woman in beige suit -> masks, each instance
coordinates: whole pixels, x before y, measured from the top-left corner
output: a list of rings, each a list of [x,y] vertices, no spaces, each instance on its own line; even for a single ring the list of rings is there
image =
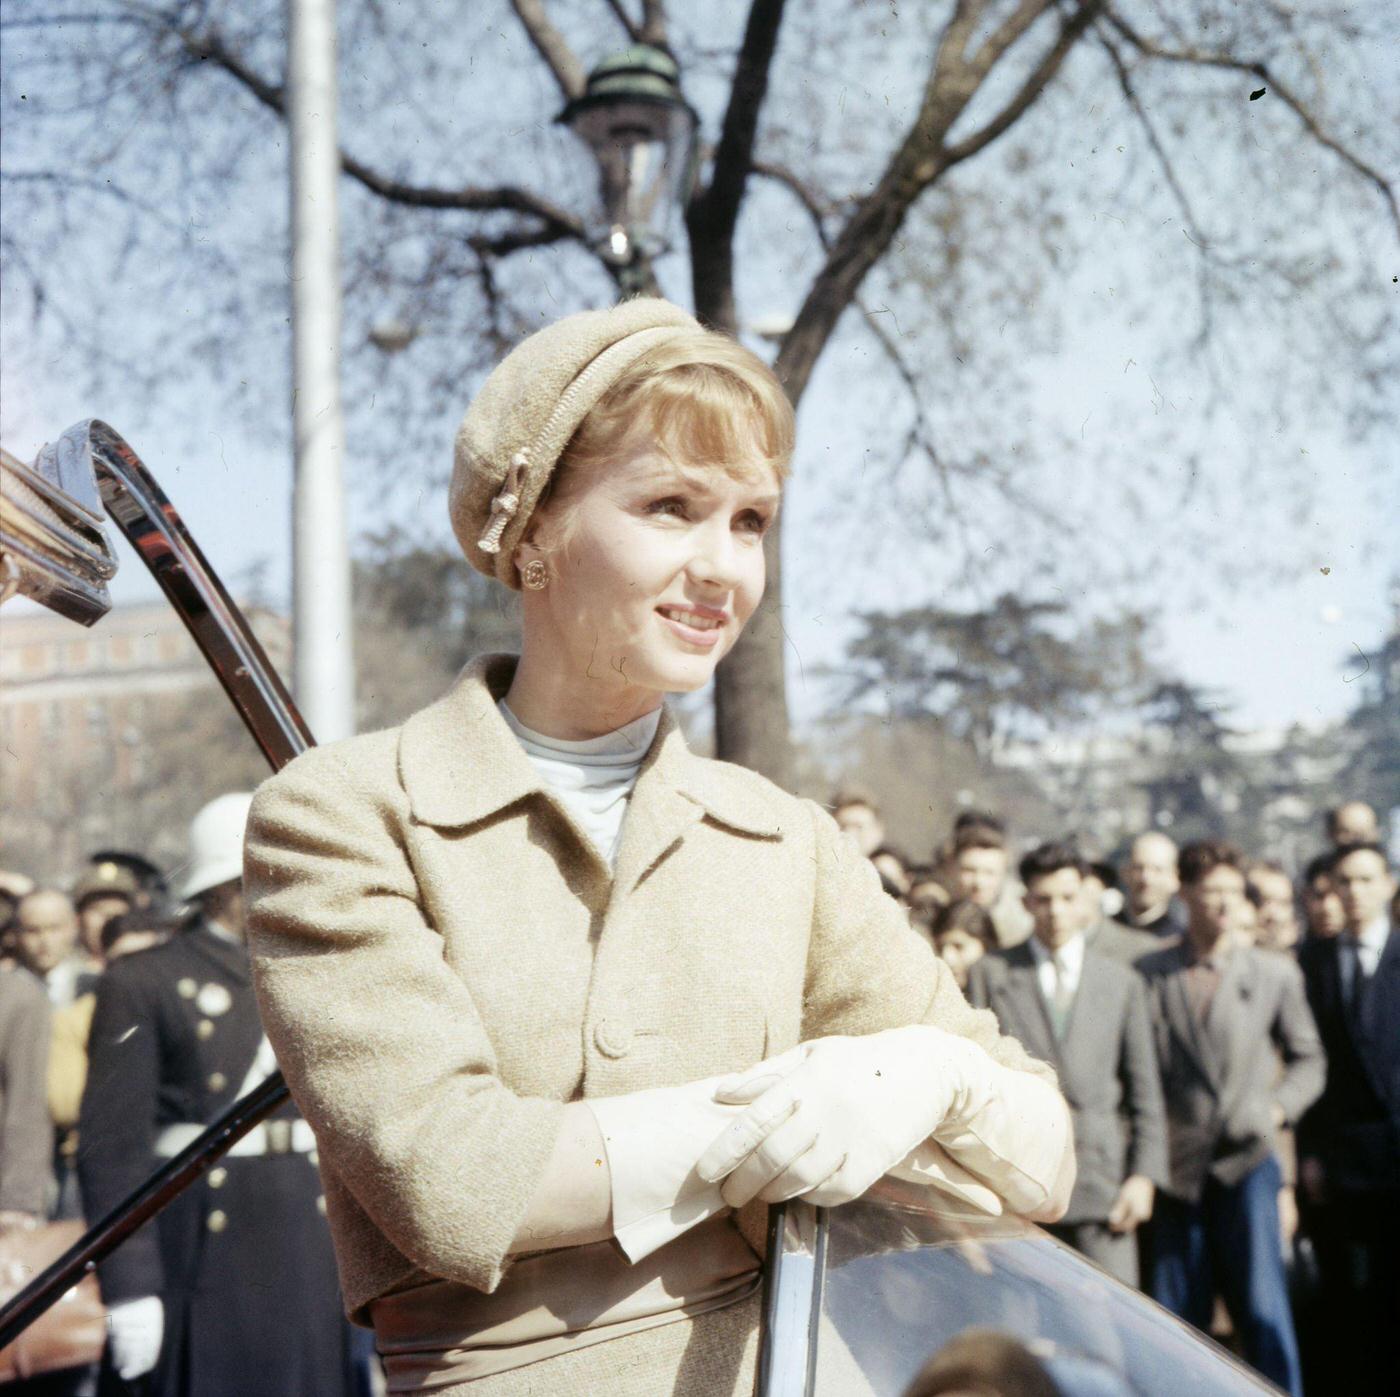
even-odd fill
[[[450,517],[469,562],[522,594],[523,653],[474,661],[447,695],[397,728],[310,751],[261,788],[249,824],[246,879],[256,983],[268,1033],[299,1105],[315,1129],[346,1303],[353,1319],[373,1325],[393,1392],[735,1395],[752,1391],[765,1204],[794,1195],[837,1206],[889,1171],[952,1191],[989,1209],[1057,1217],[1074,1177],[1067,1114],[1051,1073],[973,1009],[826,813],[747,770],[692,756],[662,700],[704,686],[760,601],[764,582],[763,537],[774,521],[793,440],[792,410],[762,361],[665,302],[642,300],[569,318],[525,340],[486,381],[457,435]]]

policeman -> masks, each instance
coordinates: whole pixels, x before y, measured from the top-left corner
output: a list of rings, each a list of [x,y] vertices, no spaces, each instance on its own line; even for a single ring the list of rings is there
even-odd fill
[[[109,1366],[128,1382],[148,1373],[151,1397],[339,1397],[354,1390],[349,1331],[343,1319],[310,1128],[289,1104],[247,1137],[98,1268],[101,1291],[110,1311]],[[89,1223],[103,1216],[276,1066],[261,1032],[243,940],[242,844],[250,796],[229,793],[204,806],[190,826],[191,858],[182,893],[193,909],[181,930],[166,944],[117,959],[100,982],[90,1041],[90,1071],[81,1107],[79,1170]]]

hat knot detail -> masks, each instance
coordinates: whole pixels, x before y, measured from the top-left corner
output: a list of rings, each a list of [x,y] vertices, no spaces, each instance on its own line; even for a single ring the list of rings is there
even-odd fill
[[[510,468],[501,489],[490,501],[490,520],[486,529],[478,542],[478,546],[484,553],[495,554],[500,553],[502,536],[520,506],[520,485],[529,459],[523,450],[515,453],[511,460]]]

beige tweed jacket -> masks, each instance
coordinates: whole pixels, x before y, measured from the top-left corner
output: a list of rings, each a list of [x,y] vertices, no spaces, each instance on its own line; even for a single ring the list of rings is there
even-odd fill
[[[514,657],[490,656],[470,664],[451,691],[400,727],[308,751],[258,790],[248,827],[246,865],[249,941],[265,1026],[294,1095],[315,1133],[347,1309],[362,1320],[369,1301],[423,1273],[494,1291],[509,1266],[507,1252],[550,1152],[563,1102],[669,1085],[745,1068],[806,1039],[928,1021],[978,1041],[1000,1064],[1054,1077],[972,1007],[859,855],[818,805],[790,796],[750,770],[694,756],[665,714],[632,795],[614,873],[547,789],[495,708],[513,673]],[[764,1209],[756,1204],[741,1220],[746,1237],[761,1251]]]

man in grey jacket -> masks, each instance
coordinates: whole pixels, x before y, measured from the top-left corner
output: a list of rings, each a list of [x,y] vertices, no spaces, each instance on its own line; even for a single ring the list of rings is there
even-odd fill
[[[1224,1297],[1249,1362],[1294,1396],[1301,1393],[1298,1355],[1282,1259],[1277,1198],[1283,1180],[1275,1151],[1276,1133],[1294,1123],[1321,1093],[1327,1067],[1296,963],[1239,943],[1231,929],[1245,896],[1245,856],[1232,844],[1208,839],[1182,848],[1178,865],[1189,924],[1181,942],[1139,962],[1136,969],[1146,978],[1167,1110],[1170,1175],[1157,1204],[1150,1275],[1153,1298],[1203,1329],[1208,1327],[1217,1290]]]
[[[46,1069],[49,1049],[50,1007],[41,982],[24,968],[0,966],[0,1231],[12,1226],[33,1227],[46,1217],[53,1134],[46,1093]]]
[[[1166,1179],[1166,1141],[1163,1102],[1144,989],[1135,971],[1086,943],[1082,884],[1085,866],[1080,854],[1069,844],[1046,844],[1022,859],[1019,871],[1034,932],[1028,941],[977,962],[969,975],[969,1001],[996,1013],[1002,1031],[1019,1039],[1029,1052],[1055,1066],[1073,1118],[1079,1172],[1065,1217],[1048,1229],[1128,1285],[1138,1284],[1137,1228],[1152,1215],[1155,1187]]]

